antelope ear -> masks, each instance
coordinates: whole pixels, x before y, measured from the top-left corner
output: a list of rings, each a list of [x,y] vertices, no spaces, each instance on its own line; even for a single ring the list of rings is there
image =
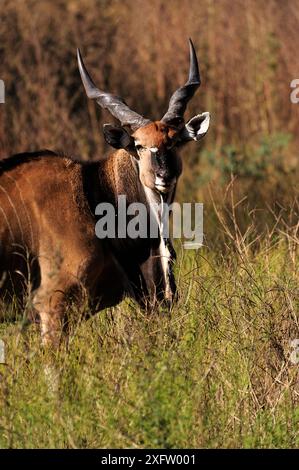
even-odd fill
[[[184,127],[181,132],[180,138],[180,142],[183,143],[192,140],[199,141],[207,132],[209,127],[210,119],[210,115],[208,111],[203,113],[195,116],[188,121]]]
[[[123,127],[115,126],[114,126],[110,124],[104,124],[103,129],[104,137],[107,143],[113,147],[117,149],[121,148],[126,149],[131,146],[135,142],[132,138],[128,133]]]

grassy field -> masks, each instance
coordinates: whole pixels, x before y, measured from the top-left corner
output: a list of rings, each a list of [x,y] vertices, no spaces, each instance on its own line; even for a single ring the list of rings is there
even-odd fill
[[[44,372],[49,360],[48,354],[41,350],[37,328],[31,326],[24,335],[21,331],[22,322],[1,324],[0,335],[6,345],[6,365],[0,365],[0,447],[63,447],[71,448],[94,447],[159,447],[164,448],[187,447],[298,447],[299,443],[299,365],[292,364],[290,341],[299,338],[298,317],[298,260],[295,255],[298,244],[294,232],[269,237],[250,247],[235,237],[227,251],[205,247],[197,251],[180,250],[177,270],[180,298],[170,317],[162,312],[158,315],[146,316],[133,305],[127,302],[101,313],[89,321],[75,324],[69,352],[60,352],[56,359],[60,372],[59,392],[52,392]]]
[[[299,367],[290,343],[299,337],[299,279],[298,130],[299,106],[290,101],[290,82],[298,77],[299,57],[296,47],[299,21],[299,0],[284,3],[279,0],[174,0],[170,2],[158,0],[1,0],[0,23],[1,80],[5,82],[6,103],[0,107],[0,157],[41,148],[59,149],[78,158],[97,159],[107,150],[101,124],[113,122],[111,116],[86,99],[78,71],[75,52],[79,45],[97,86],[123,97],[133,109],[152,119],[158,119],[165,113],[172,92],[186,80],[188,67],[187,38],[192,36],[200,62],[202,86],[188,107],[186,120],[203,110],[211,113],[210,131],[200,146],[191,143],[182,153],[184,167],[177,194],[178,202],[204,202],[205,247],[197,251],[178,250],[176,272],[180,298],[169,317],[164,311],[148,317],[127,301],[79,324],[73,318],[73,333],[68,352],[61,350],[55,360],[60,373],[58,391],[51,391],[48,365],[53,356],[41,348],[38,328],[34,325],[24,330],[21,311],[17,323],[1,322],[15,307],[0,307],[0,337],[6,347],[6,364],[0,364],[0,448],[35,447],[299,447]],[[235,198],[230,192],[235,183]]]

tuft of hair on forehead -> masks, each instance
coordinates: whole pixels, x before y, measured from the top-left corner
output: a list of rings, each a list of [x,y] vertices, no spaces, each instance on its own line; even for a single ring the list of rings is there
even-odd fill
[[[132,136],[139,143],[145,147],[152,148],[158,148],[163,145],[167,145],[169,142],[175,135],[177,131],[173,128],[169,127],[168,125],[161,121],[154,121],[145,126],[142,127],[135,131]]]

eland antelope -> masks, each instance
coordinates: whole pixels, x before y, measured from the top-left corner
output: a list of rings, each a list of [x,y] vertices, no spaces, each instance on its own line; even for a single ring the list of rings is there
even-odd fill
[[[14,293],[21,297],[30,281],[33,294],[33,313],[41,324],[41,331],[44,342],[55,347],[59,344],[63,327],[67,328],[67,311],[71,301],[81,305],[84,297],[89,299],[89,312],[95,312],[118,303],[126,297],[131,297],[143,308],[153,308],[157,303],[165,302],[169,305],[173,302],[176,290],[172,267],[175,253],[170,240],[163,238],[160,232],[158,237],[100,239],[95,235],[96,207],[100,202],[108,202],[116,206],[119,195],[125,195],[127,203],[138,202],[144,203],[149,214],[154,202],[173,201],[182,166],[177,150],[188,141],[199,141],[207,132],[209,125],[209,113],[197,114],[185,124],[184,115],[187,104],[200,85],[200,75],[195,50],[190,39],[190,62],[189,77],[186,83],[175,91],[170,100],[168,109],[160,121],[151,121],[131,110],[120,97],[105,92],[96,87],[85,66],[79,50],[77,56],[80,74],[87,96],[106,109],[121,123],[117,126],[105,123],[103,131],[106,142],[116,149],[107,158],[85,163],[48,150],[20,154],[9,157],[0,162],[0,287],[1,297],[8,301]]]

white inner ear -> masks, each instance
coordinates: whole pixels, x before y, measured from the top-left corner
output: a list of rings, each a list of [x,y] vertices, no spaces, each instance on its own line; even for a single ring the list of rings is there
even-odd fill
[[[188,121],[185,126],[186,133],[189,138],[194,140],[197,141],[201,139],[206,133],[208,130],[210,122],[210,114],[209,112],[205,112],[203,113],[195,116]]]

